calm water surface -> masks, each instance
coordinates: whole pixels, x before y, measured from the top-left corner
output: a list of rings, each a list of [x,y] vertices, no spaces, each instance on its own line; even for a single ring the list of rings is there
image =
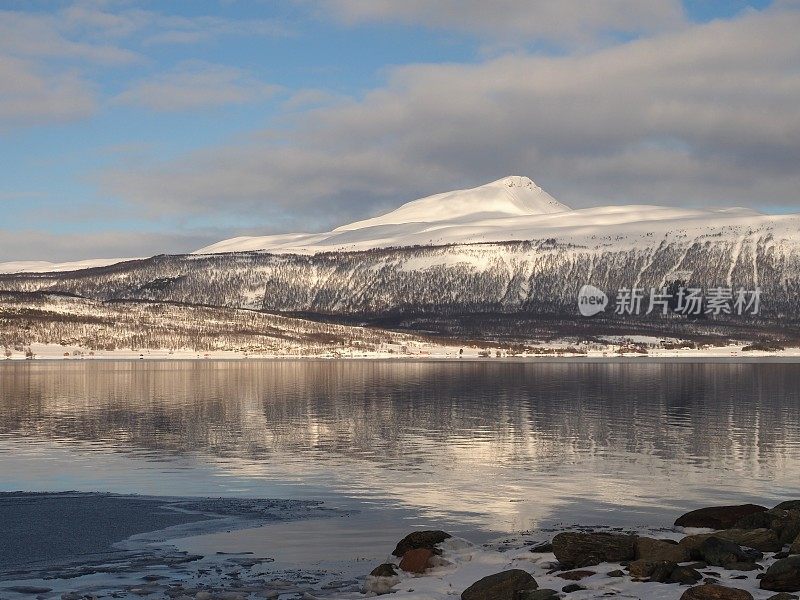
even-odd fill
[[[751,501],[772,502],[800,495],[800,364],[716,364],[639,362],[342,362],[320,361],[249,362],[74,362],[0,363],[0,490],[96,490],[166,495],[227,495],[324,499],[333,505],[382,507],[425,522],[446,522],[464,530],[511,531],[561,523],[624,524],[671,523],[677,512],[706,503]]]

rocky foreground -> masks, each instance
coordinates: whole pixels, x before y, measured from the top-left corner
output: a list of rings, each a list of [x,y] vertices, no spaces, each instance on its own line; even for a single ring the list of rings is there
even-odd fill
[[[781,503],[772,509],[754,504],[708,507],[686,513],[676,520],[674,530],[666,531],[661,538],[626,532],[576,530],[557,533],[551,540],[537,545],[479,552],[473,546],[442,531],[419,531],[411,533],[398,543],[391,560],[375,568],[367,578],[364,591],[368,594],[394,593],[397,598],[429,599],[460,596],[461,600],[545,600],[562,597],[573,599],[609,597],[634,598],[672,598],[686,600],[786,600],[800,598],[792,592],[800,592],[800,500]],[[469,573],[484,573],[482,577],[469,580]]]
[[[0,580],[0,598],[11,600],[92,600],[100,598],[169,598],[173,600],[310,600],[326,598],[354,600],[388,594],[395,600],[523,600],[614,598],[653,600],[800,600],[800,499],[781,503],[773,508],[751,504],[701,508],[678,517],[673,528],[639,529],[573,527],[550,532],[527,533],[480,546],[442,531],[414,531],[398,542],[389,559],[366,575],[360,562],[343,569],[306,565],[298,569],[275,565],[273,558],[240,553],[199,556],[151,546],[149,537],[143,540],[143,548],[97,559],[97,564],[77,564],[57,572],[20,567]]]

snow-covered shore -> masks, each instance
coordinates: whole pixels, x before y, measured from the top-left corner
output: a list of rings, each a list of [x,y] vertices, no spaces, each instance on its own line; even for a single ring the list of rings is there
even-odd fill
[[[232,350],[197,351],[190,349],[156,349],[136,350],[132,349],[94,350],[72,345],[48,344],[30,344],[31,356],[24,351],[12,349],[4,358],[8,360],[230,360],[336,359],[439,360],[481,360],[485,361],[508,360],[581,359],[628,359],[632,358],[683,359],[702,359],[709,358],[732,359],[769,358],[800,358],[800,348],[789,348],[772,351],[747,351],[744,344],[695,348],[648,348],[646,354],[632,350],[626,352],[626,347],[619,344],[585,347],[567,341],[534,347],[538,351],[511,354],[502,346],[470,346],[411,344],[388,344],[376,351],[345,348],[330,352],[261,353]]]
[[[488,576],[513,569],[519,569],[530,573],[536,581],[540,590],[556,590],[559,596],[575,600],[585,600],[603,597],[632,598],[644,600],[678,600],[688,586],[647,581],[636,581],[627,575],[620,575],[627,567],[619,562],[606,562],[579,570],[560,569],[556,558],[552,552],[531,552],[531,539],[547,539],[540,536],[522,536],[486,546],[477,546],[462,538],[451,538],[440,544],[442,552],[440,564],[419,575],[404,573],[399,569],[395,584],[391,588],[391,598],[395,600],[453,600],[472,584]],[[775,592],[758,589],[759,582],[756,575],[762,571],[734,571],[712,566],[701,570],[713,574],[720,584],[749,591],[757,600],[770,598]],[[653,530],[639,529],[632,534],[657,536],[662,539],[679,540],[686,532],[675,530]],[[577,580],[562,578],[563,573],[577,572],[594,573]],[[376,577],[369,577],[366,586],[377,588],[392,581],[380,582]],[[364,594],[341,594],[341,599],[354,600],[364,598]],[[582,588],[568,593],[562,592],[563,587],[576,584]],[[770,556],[764,563],[766,567],[775,561]]]
[[[800,500],[788,500],[771,509],[755,504],[704,507],[679,516],[672,528],[634,529],[573,526],[557,531],[530,532],[479,547],[441,531],[417,531],[400,540],[385,563],[373,570],[365,583],[365,592],[377,595],[391,592],[393,598],[408,600],[449,600],[457,596],[464,600],[549,600],[566,597],[577,600],[607,597],[684,600],[792,600],[800,590]],[[362,596],[353,594],[342,596],[354,600]]]
[[[800,559],[798,541],[790,542],[800,530],[800,501],[788,501],[771,510],[751,504],[703,509],[686,514],[707,519],[709,525],[721,519],[713,529],[687,526],[633,528],[571,525],[514,534],[480,545],[440,531],[416,531],[401,539],[379,567],[373,559],[344,561],[336,551],[338,538],[350,515],[311,502],[212,498],[166,498],[74,493],[52,494],[0,494],[8,513],[5,525],[20,511],[38,510],[42,524],[34,534],[49,537],[67,553],[56,560],[0,564],[0,588],[5,599],[29,598],[75,600],[107,596],[117,598],[166,597],[183,600],[330,599],[357,600],[388,594],[396,600],[494,600],[567,598],[577,600],[606,597],[670,600],[682,598],[687,591],[708,584],[724,588],[735,595],[696,595],[691,598],[783,600],[797,596],[775,596],[776,589],[800,590]],[[197,553],[176,547],[175,541],[227,530],[256,531],[268,538],[279,520],[280,536],[291,534],[286,525],[316,522],[314,544],[326,549],[330,559],[288,566],[272,555],[216,549]],[[98,543],[96,555],[70,551],[70,542],[78,549],[83,537],[92,533],[76,516],[96,502],[104,503],[103,518],[137,520],[137,514],[152,519],[151,511],[165,510],[186,521],[158,531],[138,533],[109,547],[114,538]],[[531,595],[485,591],[486,578],[527,577],[519,589],[539,588]],[[772,566],[779,562],[795,570],[776,583]],[[729,562],[730,553],[743,562]],[[108,534],[99,524],[95,533]],[[67,509],[52,504],[67,503]]]

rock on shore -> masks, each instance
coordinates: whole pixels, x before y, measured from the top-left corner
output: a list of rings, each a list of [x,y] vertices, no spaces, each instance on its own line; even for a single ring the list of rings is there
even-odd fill
[[[636,532],[589,530],[559,532],[549,540],[520,541],[517,548],[507,540],[496,548],[474,546],[443,531],[421,531],[411,533],[398,543],[391,562],[375,569],[368,579],[374,584],[382,580],[384,586],[366,586],[373,593],[392,592],[396,599],[444,600],[460,595],[461,600],[545,600],[568,597],[584,599],[618,595],[623,597],[698,600],[796,600],[790,592],[800,592],[800,551],[800,526],[800,501],[785,502],[773,509],[754,504],[709,507],[695,510],[678,518],[675,531],[660,530],[658,536]],[[713,532],[681,534],[681,527],[703,527],[717,529]]]
[[[769,567],[761,580],[761,588],[768,590],[782,592],[793,592],[800,591],[800,555],[795,555],[777,561]]]
[[[526,571],[518,569],[513,569],[484,577],[467,588],[461,595],[461,600],[519,600],[520,592],[536,590],[538,585],[535,579]]]
[[[675,526],[718,529],[725,529],[732,528],[739,520],[752,514],[767,511],[767,507],[751,504],[742,504],[744,505],[720,506],[715,506],[702,508],[691,511],[680,516],[675,522]]]
[[[595,565],[605,562],[617,562],[635,559],[636,538],[632,535],[628,535],[605,533],[587,533],[565,532],[556,535],[552,540],[553,551],[557,559],[565,566],[571,568],[583,567]]]
[[[729,588],[714,584],[707,584],[688,589],[682,595],[680,600],[753,600],[753,595],[744,590],[733,588]]]

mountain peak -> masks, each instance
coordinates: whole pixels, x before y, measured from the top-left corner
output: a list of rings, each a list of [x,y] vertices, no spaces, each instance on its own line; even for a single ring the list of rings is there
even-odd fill
[[[571,210],[566,206],[556,200],[526,176],[508,176],[474,188],[459,190],[437,194],[409,202],[390,212],[373,218],[344,225],[333,231],[346,231],[376,226],[426,222],[482,220],[486,218],[496,218],[556,213]]]
[[[491,186],[516,187],[534,189],[541,189],[535,182],[526,176],[510,175],[484,185]]]

